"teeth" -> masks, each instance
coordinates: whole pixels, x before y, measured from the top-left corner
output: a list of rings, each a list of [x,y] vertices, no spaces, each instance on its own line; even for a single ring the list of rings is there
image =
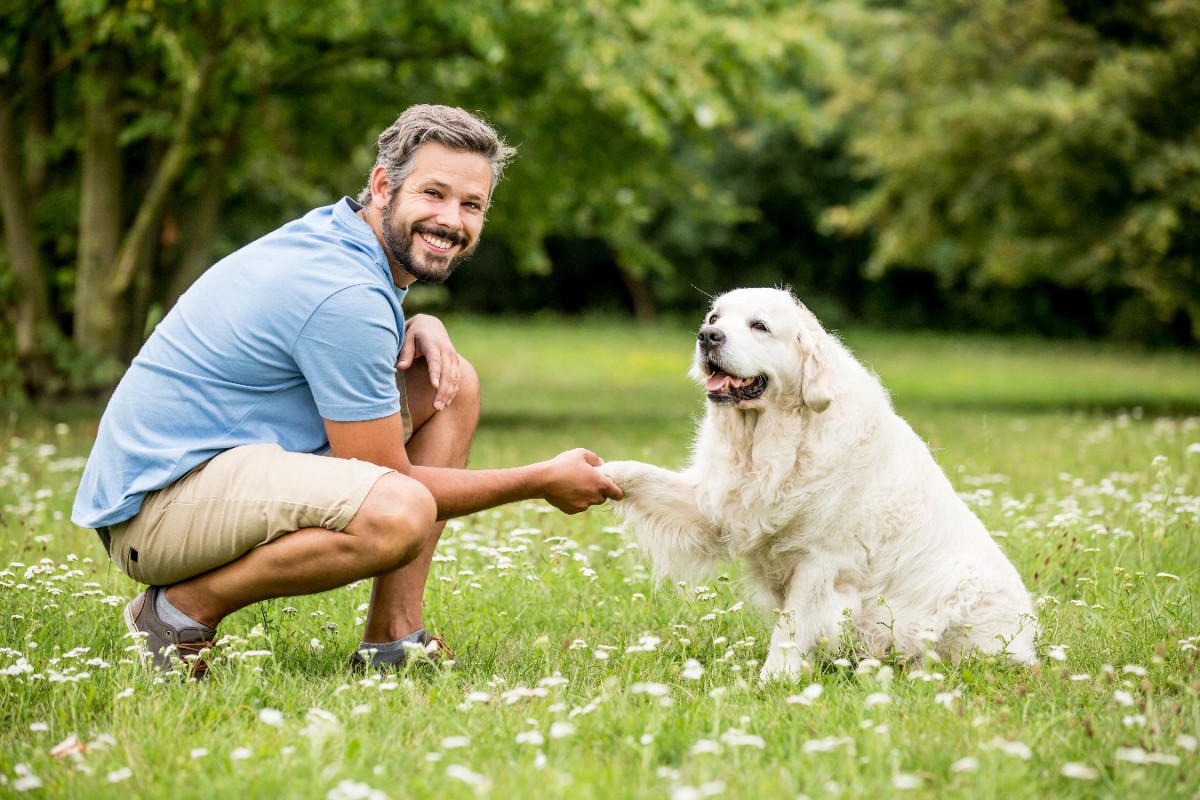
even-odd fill
[[[451,241],[437,238],[423,233],[421,237],[434,246],[441,249],[449,249],[453,244]]]

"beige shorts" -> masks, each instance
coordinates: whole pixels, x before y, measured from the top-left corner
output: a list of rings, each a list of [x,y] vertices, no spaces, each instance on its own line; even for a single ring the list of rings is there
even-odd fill
[[[169,585],[232,562],[252,549],[289,532],[312,527],[341,531],[348,525],[379,478],[393,470],[367,462],[285,451],[276,444],[258,444],[233,448],[200,465],[169,486],[146,495],[140,510],[132,519],[107,527],[109,556],[130,578],[149,585]],[[403,379],[397,381],[406,443],[414,429]]]
[[[142,508],[132,519],[109,527],[110,557],[133,580],[152,585],[170,585],[231,562],[259,546],[303,528],[322,528],[338,532],[351,522],[378,479],[393,470],[368,462],[289,452],[274,444],[237,446],[209,460],[169,486],[146,495]]]
[[[223,452],[170,485],[146,496],[141,509],[131,520],[109,527],[111,557],[118,567],[133,579],[149,585],[169,585],[234,561],[247,552],[282,535],[307,527],[341,531],[348,525],[379,478],[393,470],[367,462],[285,451],[276,444],[258,444],[239,447]]]

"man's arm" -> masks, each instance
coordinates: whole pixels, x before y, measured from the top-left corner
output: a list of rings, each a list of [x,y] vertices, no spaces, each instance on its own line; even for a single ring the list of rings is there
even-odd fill
[[[543,499],[567,514],[577,513],[608,499],[621,499],[620,488],[596,469],[603,462],[597,455],[582,449],[567,451],[550,460],[513,468],[486,470],[453,469],[412,465],[405,450],[402,417],[397,414],[382,419],[359,422],[324,422],[333,457],[354,458],[392,468],[419,481],[429,489],[437,502],[439,519],[450,519],[519,500]]]

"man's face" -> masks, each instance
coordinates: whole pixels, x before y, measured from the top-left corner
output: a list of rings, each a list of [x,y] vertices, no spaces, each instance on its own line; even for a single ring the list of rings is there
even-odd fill
[[[415,279],[428,282],[443,282],[473,252],[478,243],[489,198],[492,169],[487,159],[478,154],[454,150],[435,142],[428,142],[417,149],[412,170],[399,187],[393,190],[381,213],[380,224],[384,246],[394,271],[397,266]]]

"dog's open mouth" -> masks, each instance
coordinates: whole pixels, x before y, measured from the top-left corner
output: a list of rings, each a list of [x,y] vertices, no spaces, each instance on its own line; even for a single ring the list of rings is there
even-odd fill
[[[764,392],[767,385],[767,378],[762,375],[746,378],[735,376],[723,371],[714,362],[709,362],[707,366],[710,375],[706,381],[707,396],[710,401],[717,403],[738,403],[759,398]]]

